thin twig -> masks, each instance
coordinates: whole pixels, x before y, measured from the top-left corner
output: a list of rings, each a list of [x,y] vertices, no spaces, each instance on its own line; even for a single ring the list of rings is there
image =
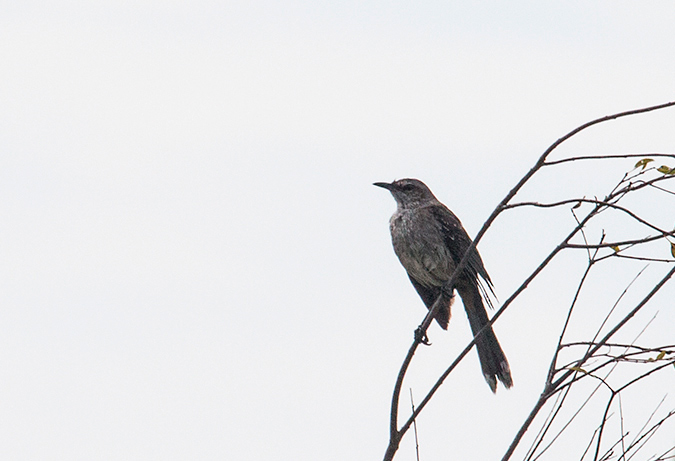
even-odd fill
[[[416,458],[417,461],[420,461],[419,448],[419,444],[416,420],[414,420],[413,423],[414,436],[415,440]],[[412,390],[412,388],[409,388],[411,405],[411,410],[413,414],[415,412],[415,408]]]
[[[545,166],[551,166],[564,163],[585,160],[595,160],[614,159],[637,158],[660,157],[675,158],[675,154],[661,153],[637,153],[635,154],[611,154],[605,155],[583,156],[571,157],[557,160],[553,160],[545,162]]]
[[[506,208],[513,208],[527,206],[546,208],[556,207],[569,204],[589,203],[604,206],[624,212],[639,222],[663,234],[673,233],[660,228],[641,218],[631,211],[625,208],[606,201],[582,198],[577,199],[569,199],[551,203],[525,202],[514,203],[506,206]]]

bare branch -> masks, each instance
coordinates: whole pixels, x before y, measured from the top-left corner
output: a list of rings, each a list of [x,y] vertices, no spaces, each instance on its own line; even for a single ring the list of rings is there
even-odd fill
[[[549,161],[545,162],[544,166],[551,166],[564,163],[586,160],[596,160],[617,159],[634,158],[657,157],[675,158],[675,154],[663,153],[637,153],[633,154],[621,154],[603,155],[570,157],[562,159]]]
[[[650,242],[662,239],[666,237],[675,235],[675,231],[671,231],[663,234],[662,235],[650,236],[639,239],[627,240],[611,242],[596,244],[573,244],[571,243],[566,245],[567,248],[581,249],[598,248],[609,248],[617,246],[619,247],[621,246],[641,244]],[[674,260],[667,262],[675,262]]]
[[[625,208],[606,201],[594,199],[581,198],[577,199],[569,199],[551,203],[525,202],[514,203],[506,206],[505,209],[527,206],[546,208],[556,207],[568,204],[572,204],[589,203],[618,210],[627,214],[637,221],[659,232],[664,235],[672,235],[673,232],[666,231],[641,218],[631,211]]]

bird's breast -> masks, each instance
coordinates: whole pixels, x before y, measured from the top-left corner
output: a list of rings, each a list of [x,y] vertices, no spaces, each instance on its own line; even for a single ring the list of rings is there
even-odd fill
[[[419,211],[403,210],[394,214],[390,221],[390,228],[394,250],[407,273],[421,284],[429,287],[443,285],[450,277],[454,269],[454,261],[443,240],[442,234],[433,216]]]

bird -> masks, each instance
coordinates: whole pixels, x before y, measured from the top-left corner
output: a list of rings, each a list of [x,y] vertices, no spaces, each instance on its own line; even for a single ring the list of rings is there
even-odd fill
[[[390,220],[390,230],[394,251],[406,271],[413,286],[429,310],[441,296],[441,306],[435,316],[436,321],[442,329],[447,330],[456,289],[461,297],[473,335],[483,375],[492,392],[496,392],[498,379],[508,390],[513,384],[510,368],[506,357],[491,326],[486,326],[489,321],[483,300],[492,308],[488,289],[494,297],[493,284],[475,247],[471,248],[465,266],[455,280],[453,286],[446,286],[454,271],[472,244],[472,240],[455,214],[436,198],[429,188],[419,179],[406,178],[387,183],[378,181],[374,185],[388,190],[396,200],[397,208]]]

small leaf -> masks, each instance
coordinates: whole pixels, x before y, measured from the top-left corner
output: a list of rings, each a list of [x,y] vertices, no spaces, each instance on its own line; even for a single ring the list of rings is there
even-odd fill
[[[671,242],[670,241],[671,247],[671,254],[674,258],[675,256],[675,243]]]
[[[571,366],[573,367],[569,367],[569,369],[574,371],[581,372],[581,373],[588,374],[588,372],[582,368],[578,366]]]
[[[663,165],[656,170],[659,171],[661,173],[669,175],[675,174],[675,168],[671,168],[665,165]]]
[[[576,209],[580,207],[582,203],[580,200],[579,202],[575,204],[572,208],[572,209]]]
[[[611,245],[610,248],[616,252],[619,252],[620,250],[619,246],[615,245]]]
[[[656,359],[657,361],[663,359],[666,354],[666,351],[662,351],[657,355]]]
[[[654,160],[649,158],[645,158],[643,159],[642,159],[635,164],[635,168],[639,168],[640,167],[644,170],[647,164],[653,161]]]

